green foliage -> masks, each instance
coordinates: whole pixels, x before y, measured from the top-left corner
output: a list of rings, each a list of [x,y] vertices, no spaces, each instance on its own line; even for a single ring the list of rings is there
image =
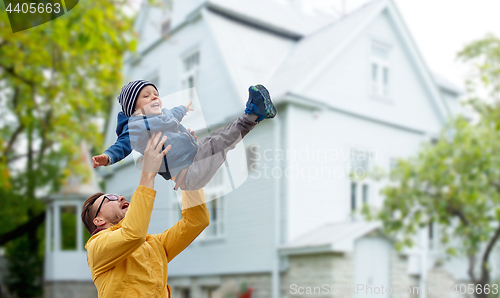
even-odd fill
[[[18,297],[40,297],[42,293],[42,277],[43,253],[32,253],[31,251],[32,239],[26,234],[6,244],[6,249],[9,273],[6,280],[6,283],[12,293]]]
[[[128,1],[80,1],[78,5],[63,16],[45,24],[20,32],[12,33],[6,13],[0,13],[0,216],[2,220],[0,236],[27,222],[45,209],[39,198],[58,191],[71,173],[89,177],[86,164],[91,161],[81,160],[80,145],[83,140],[98,152],[102,151],[102,120],[106,118],[113,102],[122,85],[122,58],[125,52],[135,50],[135,37],[132,27],[132,19],[122,12]],[[34,236],[25,241],[20,238],[9,244],[8,255],[12,266],[17,266],[24,270],[12,270],[12,281],[22,278],[27,282],[32,282],[41,276],[41,264],[29,259],[23,260],[34,265],[23,267],[19,258],[40,250],[43,236]],[[22,283],[16,281],[11,283],[16,292]],[[31,292],[19,296],[30,297]]]
[[[488,277],[488,252],[484,250],[485,245],[494,245],[499,237],[494,236],[500,225],[500,155],[497,150],[500,146],[500,106],[498,101],[500,93],[500,39],[488,34],[484,39],[472,43],[459,53],[459,58],[471,64],[475,73],[468,81],[468,105],[472,107],[478,118],[474,122],[459,116],[449,122],[444,128],[437,143],[433,144],[423,144],[418,156],[404,160],[400,160],[390,176],[392,182],[382,190],[385,199],[382,209],[376,214],[365,209],[365,213],[382,221],[387,232],[395,236],[398,241],[398,247],[412,246],[415,233],[432,222],[437,223],[440,228],[441,241],[448,246],[447,251],[448,255],[464,255],[473,258],[481,252],[487,261],[479,263],[483,274],[476,280],[487,281]],[[450,243],[450,239],[458,239],[462,245],[455,247],[456,243]]]

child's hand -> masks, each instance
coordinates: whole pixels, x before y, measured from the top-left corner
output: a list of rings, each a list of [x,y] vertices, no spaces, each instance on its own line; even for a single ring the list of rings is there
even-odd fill
[[[192,111],[193,111],[192,107],[191,109],[192,101],[190,101],[189,104],[185,105],[185,106],[187,110],[187,112]]]
[[[92,157],[92,162],[93,168],[95,168],[99,166],[106,166],[108,163],[108,155],[104,154],[103,154],[96,156]]]

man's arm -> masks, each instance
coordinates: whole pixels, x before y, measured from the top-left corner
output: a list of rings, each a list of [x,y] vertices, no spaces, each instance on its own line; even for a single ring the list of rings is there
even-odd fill
[[[153,208],[156,191],[143,185],[139,185],[132,197],[130,205],[124,219],[123,219],[121,228],[117,229],[112,226],[109,228],[111,232],[102,232],[94,241],[90,242],[87,248],[89,265],[91,269],[94,280],[100,275],[112,268],[129,256],[144,243],[149,225],[151,215]],[[152,182],[143,181],[151,186]]]
[[[203,189],[198,191],[182,191],[182,203],[183,207],[182,214],[182,219],[169,229],[162,233],[153,235],[152,236],[162,243],[166,253],[169,262],[189,245],[209,224],[209,214],[206,205],[205,195]]]
[[[151,214],[153,209],[156,192],[153,188],[154,186],[154,178],[166,153],[170,150],[171,146],[167,146],[166,150],[160,151],[167,138],[165,137],[158,143],[161,133],[158,133],[150,139],[144,153],[143,170],[138,188],[133,194],[129,208],[122,222],[121,228],[110,227],[111,232],[104,233],[91,242],[87,248],[88,252],[88,259],[94,279],[101,274],[107,271],[126,258],[144,243],[149,225]]]

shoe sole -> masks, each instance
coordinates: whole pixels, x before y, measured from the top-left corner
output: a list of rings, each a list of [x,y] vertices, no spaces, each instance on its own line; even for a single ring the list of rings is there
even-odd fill
[[[272,102],[268,91],[264,86],[260,85],[255,85],[259,93],[263,96],[264,100],[266,116],[267,119],[276,117],[276,109],[273,103]]]

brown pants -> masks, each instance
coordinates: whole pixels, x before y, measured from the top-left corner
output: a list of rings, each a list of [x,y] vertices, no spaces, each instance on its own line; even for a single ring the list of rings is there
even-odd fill
[[[188,166],[184,177],[182,177],[182,172],[178,174],[175,190],[183,182],[185,187],[180,189],[191,191],[200,189],[206,186],[226,159],[226,155],[228,151],[234,149],[247,133],[254,128],[257,122],[253,121],[248,114],[244,114],[233,122],[215,131],[208,137],[199,142],[199,147],[195,156],[192,164]]]

